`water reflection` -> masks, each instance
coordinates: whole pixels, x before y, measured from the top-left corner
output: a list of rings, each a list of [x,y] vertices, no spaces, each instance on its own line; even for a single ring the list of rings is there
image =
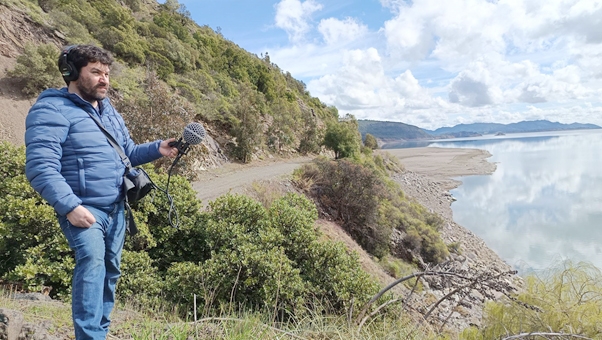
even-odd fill
[[[451,192],[458,199],[452,206],[455,220],[479,236],[507,262],[523,273],[548,267],[566,259],[577,261],[589,261],[602,269],[602,157],[602,130],[565,133],[558,136],[533,136],[518,138],[448,142],[430,144],[437,147],[461,147],[487,149],[493,156],[489,160],[497,163],[497,169],[492,175],[462,177],[463,185]]]

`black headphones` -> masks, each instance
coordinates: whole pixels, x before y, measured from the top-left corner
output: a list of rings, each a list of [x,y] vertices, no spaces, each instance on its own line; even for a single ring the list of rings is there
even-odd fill
[[[78,71],[73,62],[69,61],[68,58],[70,51],[78,45],[71,45],[64,48],[59,59],[59,70],[65,82],[69,83],[70,81],[74,81],[78,79],[79,75]]]

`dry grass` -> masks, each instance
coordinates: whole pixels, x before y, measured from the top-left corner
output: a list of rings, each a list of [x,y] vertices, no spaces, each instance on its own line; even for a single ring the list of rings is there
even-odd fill
[[[388,312],[386,318],[374,318],[369,320],[361,330],[345,316],[330,316],[308,310],[302,318],[284,323],[274,322],[275,318],[271,315],[265,314],[241,312],[206,317],[198,320],[181,320],[168,310],[145,313],[128,306],[121,305],[115,309],[112,315],[113,320],[108,339],[168,339],[172,340],[205,339],[319,339],[361,340],[366,339],[409,339],[420,340],[437,338],[427,327],[419,326],[406,314],[395,312]],[[43,327],[50,337],[58,339],[73,339],[70,305],[59,301],[36,301],[18,300],[11,298],[12,292],[0,291],[0,308],[21,311],[27,323]]]
[[[284,180],[269,180],[253,181],[251,187],[247,191],[248,196],[252,197],[259,202],[265,207],[269,209],[273,201],[274,201],[284,196],[289,193],[298,191],[294,187],[289,180],[282,179]]]

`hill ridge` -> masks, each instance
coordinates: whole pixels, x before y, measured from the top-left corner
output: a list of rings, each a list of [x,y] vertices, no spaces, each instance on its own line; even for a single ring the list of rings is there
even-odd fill
[[[517,133],[570,130],[589,129],[600,129],[600,126],[593,124],[573,123],[567,124],[545,120],[524,121],[506,124],[496,123],[482,123],[460,124],[450,127],[442,127],[435,130],[427,130],[416,126],[398,122],[367,120],[358,120],[359,129],[363,139],[368,132],[385,144],[389,142],[412,141],[422,141],[436,139],[471,137],[499,133]]]

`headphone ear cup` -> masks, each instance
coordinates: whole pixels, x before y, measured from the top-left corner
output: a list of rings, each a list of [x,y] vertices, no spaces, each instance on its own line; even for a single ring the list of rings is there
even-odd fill
[[[68,62],[70,73],[69,77],[69,81],[75,81],[78,79],[79,75],[79,74],[76,68],[72,62]]]
[[[68,60],[69,53],[73,46],[69,46],[68,48],[64,50],[61,56],[59,64],[59,70],[65,81],[68,82],[77,80],[79,76],[77,69],[72,62]]]

